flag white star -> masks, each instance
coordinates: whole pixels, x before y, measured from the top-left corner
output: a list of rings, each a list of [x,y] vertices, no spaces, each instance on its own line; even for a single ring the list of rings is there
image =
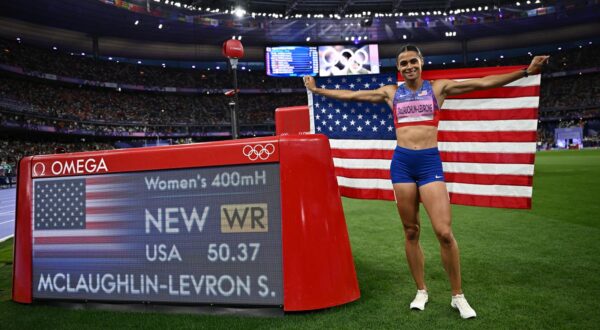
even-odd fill
[[[324,127],[326,125],[326,121],[324,120],[321,122]]]
[[[317,126],[317,131],[321,131],[321,127],[319,126]]]
[[[338,120],[336,120],[335,123],[338,127],[340,123],[340,121]]]
[[[326,85],[324,84],[319,87],[323,88],[326,88]]]
[[[340,113],[341,110],[338,108],[336,109],[335,110],[336,113]]]
[[[327,83],[330,84],[332,83],[332,80],[331,79],[327,79]]]
[[[381,126],[385,125],[385,120],[382,119],[380,122]]]
[[[372,77],[371,81],[374,82],[378,81],[377,80],[377,78],[376,77]]]
[[[346,78],[342,78],[342,83],[346,83],[347,81],[347,79]]]
[[[362,120],[362,116],[363,118],[362,114],[359,114],[358,117],[359,120]]]
[[[338,84],[336,84],[335,87],[335,89],[340,89],[340,85]]]
[[[370,84],[368,83],[366,83],[365,82],[364,87],[368,89],[370,86]]]
[[[320,120],[320,115],[318,114],[315,115],[316,120]]]
[[[392,131],[393,129],[393,127],[392,126],[388,126],[388,131]]]
[[[322,113],[326,113],[326,109],[324,107],[321,111]]]
[[[362,132],[362,128],[360,125],[358,128],[357,126],[357,131],[360,132]]]
[[[343,119],[347,119],[348,115],[347,114],[343,114],[342,117]]]
[[[333,115],[331,114],[330,113],[327,117],[329,118],[327,119],[332,119]]]
[[[357,111],[353,108],[351,110],[352,115],[353,114]]]
[[[355,121],[353,120],[350,121],[351,126],[354,126],[355,125]]]
[[[393,82],[392,77],[388,77],[387,80],[388,82],[392,82],[392,80]]]
[[[330,126],[328,127],[329,131],[332,131],[334,129]]]
[[[355,85],[352,83],[348,86],[352,89],[354,89]]]
[[[374,119],[377,119],[378,118],[377,114],[375,114],[371,117]]]
[[[376,132],[377,131],[377,127],[375,126],[372,127],[373,132]]]
[[[363,79],[359,77],[355,80],[358,82],[361,82],[362,80]]]
[[[369,126],[371,122],[369,121],[371,120],[366,120],[365,123],[368,127]]]
[[[347,127],[345,126],[343,126],[342,129],[342,131],[345,131],[343,132],[347,131]]]
[[[382,83],[379,83],[380,88],[381,87],[385,86],[385,83],[381,82]]]

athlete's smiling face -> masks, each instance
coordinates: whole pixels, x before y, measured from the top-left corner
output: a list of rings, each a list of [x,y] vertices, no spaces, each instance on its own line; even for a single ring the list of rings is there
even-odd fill
[[[397,68],[405,80],[415,80],[420,78],[423,64],[423,60],[416,51],[406,51],[399,54],[397,58]]]

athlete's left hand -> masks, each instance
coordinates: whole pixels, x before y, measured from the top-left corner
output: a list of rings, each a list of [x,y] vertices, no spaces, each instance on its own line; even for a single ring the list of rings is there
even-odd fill
[[[530,75],[533,75],[541,73],[543,65],[548,63],[549,59],[549,56],[545,55],[543,56],[536,56],[532,59],[531,63],[527,69],[527,73]]]

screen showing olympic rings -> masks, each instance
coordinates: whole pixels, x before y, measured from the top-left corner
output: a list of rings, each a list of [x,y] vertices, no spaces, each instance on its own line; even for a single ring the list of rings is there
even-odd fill
[[[376,74],[380,73],[378,50],[377,44],[370,44],[368,45],[343,45],[319,46],[318,50],[319,56],[319,75],[323,77],[330,76],[357,75],[358,74]]]

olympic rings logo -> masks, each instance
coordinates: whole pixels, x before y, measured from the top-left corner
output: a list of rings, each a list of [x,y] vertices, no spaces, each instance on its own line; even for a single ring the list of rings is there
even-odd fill
[[[322,53],[321,58],[325,67],[335,75],[339,74],[342,71],[346,71],[348,70],[356,74],[362,69],[364,65],[369,64],[369,56],[366,50],[363,47],[354,51],[352,49],[346,48],[339,51],[333,47],[329,47]],[[343,67],[338,68],[338,63]]]
[[[245,145],[242,151],[244,156],[248,157],[250,161],[255,161],[259,159],[264,160],[268,159],[275,151],[275,146],[270,143],[263,146],[262,144],[250,145]]]

